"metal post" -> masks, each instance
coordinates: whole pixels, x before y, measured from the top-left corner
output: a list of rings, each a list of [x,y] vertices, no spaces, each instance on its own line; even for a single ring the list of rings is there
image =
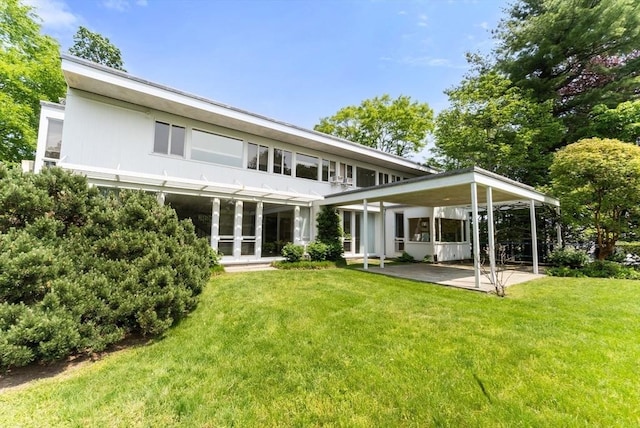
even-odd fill
[[[533,274],[539,274],[538,265],[538,254],[537,237],[536,222],[535,207],[535,203],[533,199],[530,202],[530,210],[531,226],[532,248],[533,272]]]
[[[380,201],[380,210],[381,232],[381,243],[380,248],[381,246],[380,261],[380,268],[382,269],[384,268],[384,264],[386,249],[386,214],[383,201]]]
[[[368,206],[367,201],[365,198],[363,201],[363,221],[362,225],[363,229],[362,235],[363,247],[363,259],[364,269],[367,270],[368,268]]]
[[[473,252],[474,262],[475,284],[475,288],[480,288],[480,251],[478,219],[478,206],[477,185],[474,181],[471,185],[471,201],[472,205],[473,227]]]
[[[495,247],[494,217],[493,214],[492,187],[487,187],[486,191],[487,207],[488,235],[489,254],[490,270],[490,280],[493,285],[496,285],[496,270]]]

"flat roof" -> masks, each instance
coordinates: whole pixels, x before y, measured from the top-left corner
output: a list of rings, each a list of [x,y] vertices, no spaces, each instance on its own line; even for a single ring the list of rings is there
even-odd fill
[[[156,83],[89,61],[66,54],[61,54],[62,68],[66,80],[69,87],[150,108],[240,131],[321,151],[409,174],[416,175],[435,174],[437,170],[407,159],[340,138],[280,121]]]
[[[556,206],[560,205],[559,200],[536,190],[532,187],[491,172],[478,167],[471,167],[382,185],[326,195],[320,205],[344,205],[361,203],[365,199],[369,202],[384,202],[417,206],[460,207],[471,206],[471,188],[470,184],[475,183],[481,188],[492,188],[492,199],[494,203],[507,203],[524,200],[532,200],[536,202]],[[487,204],[487,193],[478,191],[478,204]]]

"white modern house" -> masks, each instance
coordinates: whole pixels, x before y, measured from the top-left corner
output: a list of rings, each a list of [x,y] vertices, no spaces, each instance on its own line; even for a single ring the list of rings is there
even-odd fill
[[[34,171],[53,164],[85,175],[92,184],[105,188],[140,189],[155,193],[160,203],[172,205],[180,217],[192,219],[199,235],[209,239],[212,247],[223,253],[223,264],[264,262],[278,256],[283,243],[292,242],[304,245],[315,238],[315,215],[323,205],[335,206],[343,220],[345,257],[363,257],[366,266],[369,257],[394,257],[405,251],[419,259],[429,255],[437,261],[470,259],[479,252],[479,230],[470,227],[469,214],[477,217],[479,211],[498,203],[525,201],[532,210],[532,226],[535,232],[535,206],[543,203],[558,207],[558,201],[529,187],[478,168],[442,173],[403,158],[384,153],[355,143],[281,122],[144,80],[125,73],[70,56],[62,55],[62,69],[69,89],[63,104],[43,103]],[[492,246],[491,220],[488,242]],[[534,271],[538,265],[534,253]]]

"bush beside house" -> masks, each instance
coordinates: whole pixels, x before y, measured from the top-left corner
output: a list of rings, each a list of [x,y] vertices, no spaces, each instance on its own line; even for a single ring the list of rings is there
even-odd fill
[[[89,187],[85,178],[56,168],[44,170],[41,174],[26,174],[0,165],[0,367],[21,366],[37,361],[54,361],[75,353],[100,351],[130,334],[159,335],[195,308],[198,296],[210,275],[210,267],[218,261],[206,240],[197,239],[191,221],[179,221],[171,207],[159,206],[153,196],[142,192],[126,191],[104,195],[97,189]]]

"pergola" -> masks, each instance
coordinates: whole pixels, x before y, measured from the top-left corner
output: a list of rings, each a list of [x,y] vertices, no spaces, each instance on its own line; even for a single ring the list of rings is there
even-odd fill
[[[493,285],[496,281],[496,269],[493,208],[494,204],[511,204],[524,201],[529,204],[532,239],[533,273],[538,274],[537,239],[535,209],[536,205],[549,205],[559,209],[559,201],[526,185],[477,167],[474,167],[437,174],[325,196],[324,200],[316,202],[320,205],[332,205],[336,206],[358,204],[363,205],[363,228],[367,231],[367,212],[369,204],[379,202],[380,213],[384,213],[384,203],[414,206],[455,207],[470,207],[474,225],[472,234],[475,281],[476,288],[480,288],[481,275],[480,266],[480,240],[478,224],[479,207],[486,207],[488,226],[487,230],[489,251],[490,280]],[[364,259],[364,269],[368,269],[368,233],[363,235]],[[384,269],[384,250],[380,256],[380,267]],[[384,219],[381,223],[381,237],[384,233]],[[558,229],[558,242],[562,238]]]

